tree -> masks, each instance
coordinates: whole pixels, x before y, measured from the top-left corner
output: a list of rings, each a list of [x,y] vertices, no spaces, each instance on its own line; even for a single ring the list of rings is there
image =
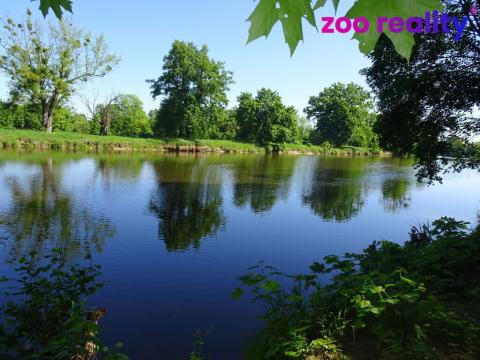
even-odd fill
[[[226,92],[232,81],[232,73],[226,70],[223,63],[212,60],[208,55],[208,49],[205,45],[198,49],[194,44],[180,41],[174,41],[171,50],[164,59],[163,74],[156,80],[147,80],[151,87],[153,98],[163,97],[155,126],[155,130],[158,135],[191,139],[211,137],[210,134],[215,133],[219,123],[224,114],[225,108],[228,103]]]
[[[236,118],[238,129],[238,136],[239,140],[255,143],[260,145],[292,143],[296,142],[297,132],[297,114],[295,108],[284,106],[281,98],[278,93],[272,90],[263,88],[259,90],[255,98],[249,93],[242,93],[238,98],[238,107],[236,111]]]
[[[146,137],[152,135],[152,132],[147,114],[143,111],[143,102],[135,95],[128,95],[123,94],[116,96],[112,103],[110,111],[111,123],[111,133],[115,135],[133,137]]]
[[[66,106],[58,107],[55,114],[56,118],[53,128],[54,131],[62,131],[82,133],[89,133],[90,128],[90,124],[85,115],[76,113],[73,110]]]
[[[298,126],[297,137],[297,142],[301,144],[307,144],[311,143],[311,137],[313,130],[313,126],[312,124],[306,117],[302,116],[298,116],[297,119]]]
[[[30,103],[18,104],[13,103],[9,102],[0,101],[0,127],[5,128],[28,129],[40,130],[42,127],[39,116],[38,115],[39,111],[38,107]]]
[[[471,139],[480,134],[479,116],[475,110],[480,103],[480,47],[478,40],[480,29],[476,18],[469,11],[471,2],[462,0],[444,0],[449,16],[468,16],[470,23],[459,42],[448,37],[417,35],[417,43],[409,63],[397,55],[388,40],[383,37],[370,57],[372,65],[362,71],[377,97],[380,114],[377,129],[381,136],[381,145],[391,151],[414,154],[417,159],[418,173],[419,179],[440,180],[442,171],[457,171],[466,167],[478,168],[480,164],[480,157],[452,148],[452,139],[461,140],[466,150]]]
[[[56,26],[45,27],[33,22],[31,10],[27,10],[27,18],[21,23],[16,23],[11,18],[3,21],[4,32],[1,37],[0,48],[0,68],[10,80],[10,93],[13,101],[21,101],[27,99],[41,108],[42,123],[47,132],[51,132],[53,128],[53,117],[55,109],[60,102],[68,99],[75,90],[75,86],[79,83],[88,81],[92,78],[105,76],[119,60],[117,56],[109,54],[103,35],[92,40],[92,35],[76,28],[63,21]]]
[[[377,142],[377,138],[372,129],[375,119],[373,102],[368,92],[361,87],[353,83],[347,84],[336,83],[325,89],[317,96],[312,96],[309,101],[309,106],[304,110],[308,119],[315,122],[315,128],[313,134],[314,141],[319,144],[327,142],[335,146],[339,146],[348,145],[366,147],[376,147]]]
[[[103,104],[99,104],[95,106],[94,115],[95,122],[96,126],[94,127],[96,132],[98,128],[99,135],[105,136],[110,135],[110,126],[112,122],[112,111],[113,105],[117,97],[115,94],[110,94],[105,100]]]

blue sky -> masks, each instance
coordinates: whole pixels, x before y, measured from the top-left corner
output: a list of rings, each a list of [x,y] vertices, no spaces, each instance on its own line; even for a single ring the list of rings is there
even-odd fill
[[[145,79],[156,78],[161,74],[162,60],[174,39],[209,45],[211,58],[225,62],[226,69],[233,71],[235,83],[229,92],[230,106],[234,105],[237,96],[243,91],[255,92],[262,87],[271,88],[279,92],[286,104],[295,106],[300,112],[306,106],[309,96],[318,94],[323,88],[335,82],[355,82],[365,86],[365,81],[358,71],[368,65],[369,61],[359,52],[356,41],[350,39],[352,34],[320,34],[309,26],[305,26],[305,42],[300,44],[295,54],[291,57],[287,46],[284,42],[281,27],[277,25],[268,39],[260,39],[246,46],[249,23],[245,22],[257,3],[250,0],[147,0],[130,1],[108,0],[74,0],[73,23],[78,27],[90,30],[94,34],[104,33],[111,50],[121,56],[122,62],[106,77],[82,88],[79,92],[87,95],[99,91],[101,96],[114,92],[136,94],[142,99],[146,111],[158,107],[160,101],[152,99]],[[28,0],[2,1],[0,15],[16,18],[22,17],[26,8],[37,9],[39,3]],[[2,78],[0,82],[0,96],[6,99],[8,92],[6,80]],[[326,7],[317,14],[317,19],[321,16],[334,16],[333,7]],[[341,1],[339,13],[343,15],[354,0]],[[72,100],[75,105],[80,103],[78,96]],[[48,21],[57,21],[49,16]]]

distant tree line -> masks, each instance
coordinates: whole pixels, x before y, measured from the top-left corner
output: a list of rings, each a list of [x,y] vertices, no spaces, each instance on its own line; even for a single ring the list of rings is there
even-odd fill
[[[258,144],[262,146],[278,146],[287,143],[311,144],[340,147],[345,145],[378,148],[378,139],[373,130],[376,122],[376,116],[371,96],[366,90],[355,84],[334,84],[311,98],[303,118],[294,107],[285,105],[279,94],[274,90],[262,88],[255,94],[245,92],[240,94],[234,107],[228,108],[227,92],[233,81],[233,73],[225,68],[225,64],[210,58],[207,46],[198,47],[193,43],[174,41],[170,50],[163,60],[162,72],[157,79],[147,80],[153,97],[161,99],[160,107],[147,115],[139,98],[131,94],[115,94],[98,103],[94,100],[85,101],[87,115],[77,112],[69,105],[72,95],[78,91],[78,84],[106,75],[120,61],[117,56],[109,53],[103,36],[94,38],[88,33],[62,21],[58,25],[47,27],[33,21],[31,12],[27,11],[26,19],[18,23],[10,19],[3,19],[2,45],[0,49],[0,70],[9,78],[10,96],[8,100],[0,102],[0,127],[52,131],[64,131],[104,135],[114,135],[132,137],[148,137],[233,140]]]

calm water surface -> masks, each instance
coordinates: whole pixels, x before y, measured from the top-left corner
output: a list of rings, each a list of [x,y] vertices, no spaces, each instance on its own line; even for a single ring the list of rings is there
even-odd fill
[[[472,221],[480,207],[480,176],[475,171],[445,178],[444,184],[430,187],[416,183],[409,161],[396,159],[267,156],[85,155],[0,153],[0,274],[11,274],[11,262],[34,247],[38,250],[53,246],[66,247],[73,262],[89,251],[94,252],[94,260],[103,266],[106,287],[91,300],[94,305],[107,307],[108,313],[103,322],[105,340],[110,343],[123,342],[125,351],[133,359],[185,359],[192,348],[193,336],[197,330],[209,332],[205,352],[208,359],[239,359],[245,337],[260,328],[257,318],[260,309],[247,301],[233,302],[229,295],[238,285],[235,278],[260,260],[292,273],[306,272],[309,264],[327,255],[361,250],[374,240],[387,239],[398,242],[404,242],[411,225],[432,221],[441,216],[450,216]]]

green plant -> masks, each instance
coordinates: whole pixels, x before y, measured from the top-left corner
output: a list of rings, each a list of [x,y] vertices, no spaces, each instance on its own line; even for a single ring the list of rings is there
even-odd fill
[[[68,266],[63,251],[59,249],[53,249],[49,255],[39,258],[38,253],[34,251],[19,260],[19,266],[15,269],[18,276],[15,280],[2,279],[4,283],[8,284],[7,289],[4,293],[10,300],[0,308],[1,319],[0,324],[0,354],[2,359],[15,360],[27,360],[31,359],[42,360],[65,360],[70,359],[77,355],[88,355],[86,344],[91,343],[98,353],[103,355],[106,360],[124,360],[128,357],[117,353],[114,349],[110,349],[104,346],[98,336],[99,328],[97,324],[87,319],[86,315],[87,311],[86,300],[102,287],[102,283],[97,280],[100,275],[100,267],[92,264],[85,266],[76,265]]]
[[[469,229],[467,223],[448,218],[443,218],[434,222],[432,227],[424,226],[412,229],[409,240],[403,246],[386,241],[375,242],[361,253],[325,257],[323,263],[314,263],[308,275],[288,275],[261,263],[239,279],[244,286],[233,293],[234,299],[242,296],[246,287],[253,296],[253,301],[260,301],[266,305],[262,318],[265,322],[265,327],[261,334],[264,357],[277,359],[290,358],[303,359],[311,355],[323,358],[339,358],[359,348],[382,358],[396,358],[423,359],[460,356],[467,359],[477,358],[480,353],[480,334],[478,304],[480,289],[477,272],[480,267],[480,227]],[[286,279],[292,281],[293,285],[289,291],[280,285]]]

